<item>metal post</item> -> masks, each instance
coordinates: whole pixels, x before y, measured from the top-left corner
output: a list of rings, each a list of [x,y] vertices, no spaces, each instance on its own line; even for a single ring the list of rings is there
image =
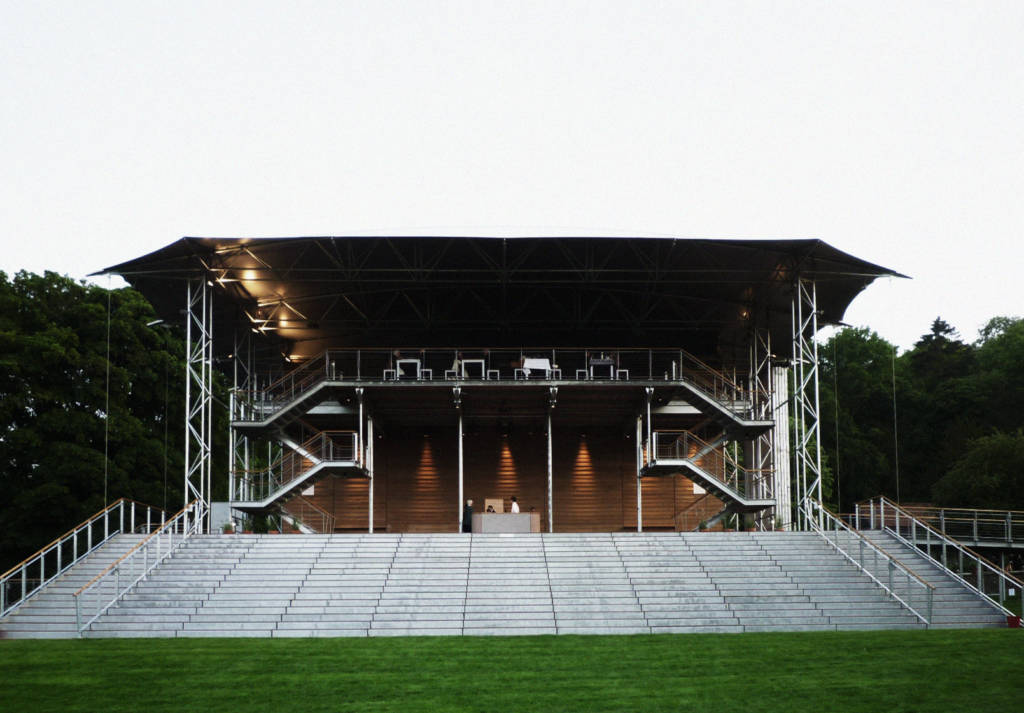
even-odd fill
[[[1002,576],[998,577],[999,589],[999,601],[1002,606],[1005,599],[1005,578]],[[1005,552],[1000,552],[1000,563],[1001,575],[1007,573],[1006,572],[1006,556]]]
[[[458,486],[459,498],[457,514],[457,521],[459,525],[457,529],[458,533],[462,531],[462,510],[465,504],[464,483],[464,466],[463,443],[464,432],[463,431],[463,414],[460,406],[458,413]]]
[[[365,466],[364,435],[364,414],[363,391],[361,387],[356,389],[359,410],[358,413],[358,436],[356,448],[357,459],[360,464]]]
[[[371,416],[367,420],[368,451],[369,449],[368,467],[369,485],[368,483],[369,495],[369,516],[368,530],[369,534],[373,534],[374,530],[374,468],[373,461],[374,437],[373,420]]]
[[[547,507],[548,529],[549,533],[553,531],[553,469],[552,465],[553,461],[552,456],[552,419],[550,408],[547,413]]]
[[[978,534],[978,511],[974,509],[973,522],[973,532],[974,546],[976,547],[979,539]]]
[[[638,417],[636,423],[637,453],[637,468],[636,472],[637,494],[637,528],[638,532],[642,532],[642,501],[641,472],[643,465],[644,456],[643,451],[644,447],[641,440],[642,436],[642,417]],[[648,452],[648,463],[651,460]],[[648,449],[651,444],[647,444]]]

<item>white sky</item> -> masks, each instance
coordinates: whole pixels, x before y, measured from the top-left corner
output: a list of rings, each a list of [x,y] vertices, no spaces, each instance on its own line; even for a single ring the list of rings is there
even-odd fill
[[[1022,314],[1024,195],[1024,1],[678,2],[502,2],[193,2],[0,1],[0,270],[54,270],[78,277],[156,249],[184,235],[253,236],[365,234],[369,232],[479,234],[648,234],[716,238],[821,238],[841,249],[912,276],[914,280],[882,280],[855,301],[846,318],[908,348],[939,314],[971,340],[988,317]]]

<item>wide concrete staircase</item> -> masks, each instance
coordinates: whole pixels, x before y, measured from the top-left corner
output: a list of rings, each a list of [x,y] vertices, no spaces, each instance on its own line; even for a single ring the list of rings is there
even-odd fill
[[[334,636],[663,633],[922,628],[923,624],[813,533],[596,533],[592,534],[476,535],[438,534],[362,535],[198,536],[154,570],[148,578],[96,622],[86,634],[91,637]],[[927,572],[933,582],[949,581],[948,610],[936,611],[944,626],[1000,626],[995,609],[940,572]],[[54,596],[67,599],[59,626],[31,617],[32,603],[0,623],[3,636],[68,636],[73,634],[72,584]],[[72,571],[76,583],[89,579]]]
[[[99,547],[19,607],[12,613],[0,621],[0,638],[64,638],[77,636],[74,593],[126,553],[146,536],[139,534],[122,534],[111,537],[109,541]]]

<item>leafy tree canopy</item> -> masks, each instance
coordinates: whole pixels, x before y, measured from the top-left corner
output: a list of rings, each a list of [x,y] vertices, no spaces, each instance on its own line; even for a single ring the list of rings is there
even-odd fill
[[[183,440],[182,368],[183,342],[178,332],[146,324],[156,318],[151,307],[140,294],[128,288],[109,291],[49,272],[43,275],[20,272],[11,279],[0,271],[0,482],[4,495],[0,516],[0,565],[9,566],[105,505],[123,496],[175,511],[180,508]],[[108,298],[110,319],[109,407],[107,403],[107,330]],[[105,463],[105,437],[110,460]]]

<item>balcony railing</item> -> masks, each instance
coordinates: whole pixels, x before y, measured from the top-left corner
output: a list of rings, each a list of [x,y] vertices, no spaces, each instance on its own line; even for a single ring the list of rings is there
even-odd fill
[[[751,414],[755,398],[765,395],[751,393],[745,378],[733,377],[681,349],[588,349],[584,348],[490,349],[432,349],[352,350],[329,350],[311,359],[261,388],[235,391],[232,420],[242,422],[262,421],[325,382],[385,383],[394,382],[433,382],[526,381],[581,382],[675,381],[688,383],[711,398],[728,405],[739,414]]]

